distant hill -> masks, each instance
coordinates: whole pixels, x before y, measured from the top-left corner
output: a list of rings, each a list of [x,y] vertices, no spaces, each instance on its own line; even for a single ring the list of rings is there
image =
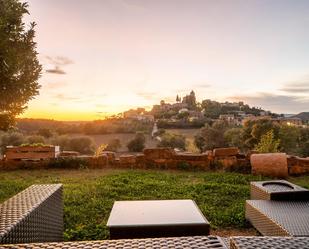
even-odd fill
[[[292,116],[294,118],[299,118],[304,122],[308,122],[309,120],[309,112],[302,112],[296,115]]]

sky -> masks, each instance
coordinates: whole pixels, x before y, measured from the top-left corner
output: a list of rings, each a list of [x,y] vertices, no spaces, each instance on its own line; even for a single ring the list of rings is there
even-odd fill
[[[39,96],[29,102],[29,106],[23,117],[48,118],[59,120],[87,120],[100,119],[107,115],[118,113],[130,108],[141,107],[150,108],[162,99],[173,103],[177,94],[183,96],[194,89],[198,100],[209,99],[220,101],[244,101],[249,104],[280,113],[296,113],[309,110],[309,1],[305,0],[87,0],[28,0],[30,14],[24,18],[25,22],[35,21],[37,49],[40,62],[43,66],[42,76],[39,80],[41,87]]]

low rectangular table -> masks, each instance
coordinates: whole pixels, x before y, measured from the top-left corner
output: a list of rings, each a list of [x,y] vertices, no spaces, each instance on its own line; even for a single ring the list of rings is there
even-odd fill
[[[250,182],[250,190],[251,200],[266,200],[289,201],[309,201],[309,190],[284,180],[273,180],[269,181]]]
[[[188,236],[208,235],[209,233],[210,224],[203,215],[194,201],[190,200],[152,200],[150,201],[117,201],[115,202],[108,220],[107,225],[110,231],[110,239],[137,238],[162,237]]]

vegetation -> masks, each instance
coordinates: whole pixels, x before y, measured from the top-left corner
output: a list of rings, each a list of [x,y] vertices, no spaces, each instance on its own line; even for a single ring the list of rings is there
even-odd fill
[[[144,134],[142,133],[137,133],[134,139],[131,140],[127,145],[128,150],[131,152],[142,152],[145,147],[145,143],[146,139]]]
[[[121,144],[120,139],[115,138],[113,139],[112,139],[109,141],[105,150],[107,151],[111,151],[116,152],[121,148]]]
[[[22,133],[16,132],[11,132],[7,133],[3,133],[0,138],[1,150],[2,154],[7,146],[11,145],[13,146],[17,146],[23,144],[25,142],[25,138]]]
[[[107,144],[101,144],[96,150],[94,156],[97,157],[98,157],[103,154],[103,153],[106,149],[107,148]]]
[[[15,116],[21,114],[24,110],[28,101],[38,94],[39,87],[38,80],[42,68],[38,61],[36,49],[36,44],[34,41],[35,33],[34,28],[36,23],[31,23],[29,29],[27,30],[23,21],[24,14],[29,14],[28,10],[28,4],[15,0],[6,0],[4,1],[0,1],[0,84],[1,88],[0,95],[0,130],[9,130],[15,123]]]
[[[243,126],[237,127],[228,125],[225,121],[215,121],[212,125],[206,124],[195,137],[194,142],[197,147],[202,151],[219,147],[235,146],[240,148],[242,151],[246,151],[256,149],[261,152],[285,152],[291,155],[296,155],[304,157],[309,156],[309,151],[308,147],[309,141],[309,127],[306,128],[277,123],[267,119],[259,119],[261,120],[247,121]]]
[[[193,199],[210,222],[213,229],[219,230],[230,228],[235,230],[248,228],[244,215],[244,208],[245,200],[249,198],[249,182],[262,179],[255,176],[232,173],[183,172],[128,170],[57,170],[43,170],[0,172],[0,203],[32,184],[49,183],[64,183],[64,216],[65,226],[64,235],[66,240],[83,240],[104,239],[108,238],[108,231],[106,224],[114,201],[121,200],[179,199]],[[309,189],[309,176],[295,178],[287,179]]]
[[[201,153],[202,151],[211,150],[218,147],[224,147],[225,145],[224,133],[228,128],[228,124],[224,121],[216,121],[216,122],[211,125],[211,126],[207,124],[200,130],[199,134],[195,136],[195,145],[200,149]]]
[[[131,133],[142,132],[149,133],[152,129],[153,123],[145,121],[141,121],[129,119],[125,119],[120,117],[111,117],[106,119],[86,122],[71,122],[59,121],[44,119],[17,119],[17,128],[24,133],[29,134],[36,134],[41,135],[47,138],[53,137],[54,133],[59,135],[70,134],[77,134],[94,135],[103,134],[126,133]]]
[[[270,130],[265,134],[261,136],[260,142],[256,145],[254,149],[259,152],[262,153],[274,153],[279,151],[278,149],[280,142],[280,140],[279,139],[275,139],[274,136],[273,130]]]
[[[48,139],[42,136],[38,135],[34,135],[26,136],[19,132],[8,132],[0,134],[0,144],[1,152],[3,153],[6,147],[10,145],[15,146],[19,146],[25,144],[29,145],[36,144],[44,144],[59,145],[61,148],[61,150],[69,150],[76,151],[82,154],[93,154],[95,148],[93,139],[87,136],[81,136],[69,137],[65,135],[58,136],[54,136]]]
[[[186,140],[185,136],[177,134],[174,134],[166,132],[161,136],[160,135],[161,140],[158,144],[157,146],[160,147],[168,147],[175,148],[183,150],[187,149],[186,148]]]

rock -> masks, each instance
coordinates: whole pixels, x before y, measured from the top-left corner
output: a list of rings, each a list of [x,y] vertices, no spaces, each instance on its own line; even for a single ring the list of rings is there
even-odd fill
[[[121,155],[119,158],[119,162],[121,167],[134,167],[136,163],[136,156],[134,155]]]
[[[289,173],[289,174],[294,175],[308,174],[309,172],[309,158],[292,157],[288,157]]]
[[[208,155],[204,154],[196,154],[182,153],[178,153],[176,154],[175,154],[173,158],[176,160],[189,161],[207,161],[208,159]]]
[[[150,149],[144,149],[143,153],[144,153],[146,161],[147,160],[164,159],[170,159],[174,157],[175,153],[175,151],[171,148],[154,148]]]
[[[217,148],[213,150],[213,153],[214,157],[220,157],[233,156],[237,156],[235,155],[239,154],[239,149],[236,147],[231,147],[227,148]]]
[[[259,175],[275,177],[281,178],[285,178],[288,176],[287,155],[284,153],[264,153],[262,154],[255,154],[251,155],[250,160],[252,168],[252,174]]]
[[[145,168],[145,156],[142,154],[137,154],[136,157],[136,168]]]
[[[237,160],[236,156],[230,156],[226,157],[221,157],[217,159],[216,159],[219,164],[223,166],[221,167],[226,171],[232,171],[231,169],[235,166],[237,165]]]
[[[115,161],[116,157],[116,153],[111,151],[104,151],[99,155],[102,156],[107,156],[108,160],[109,165],[110,164],[113,164]]]

